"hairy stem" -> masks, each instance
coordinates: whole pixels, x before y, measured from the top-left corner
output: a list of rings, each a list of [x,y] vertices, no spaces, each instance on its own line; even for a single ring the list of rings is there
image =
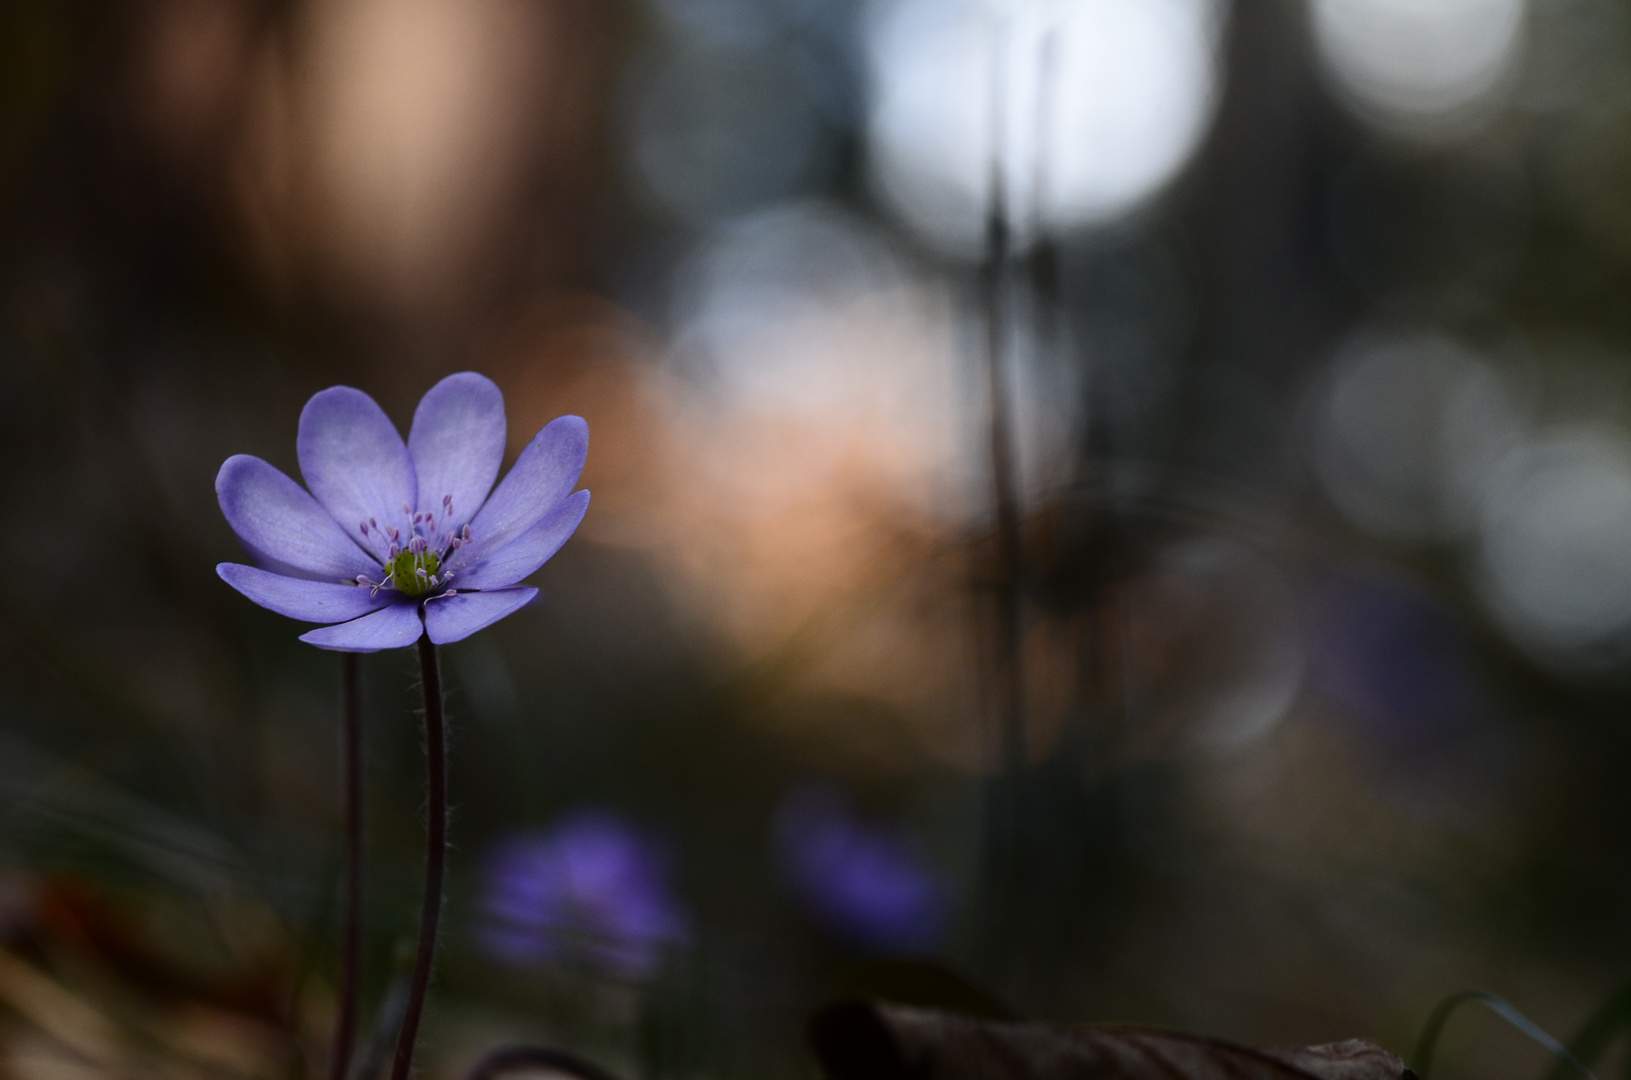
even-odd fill
[[[427,767],[427,847],[425,880],[417,952],[406,1008],[393,1062],[391,1080],[407,1080],[410,1073],[417,1035],[431,974],[442,901],[446,851],[447,777],[445,730],[442,694],[437,649],[426,635],[417,642],[424,701]]]
[[[351,1059],[356,1027],[363,912],[364,810],[359,658],[355,653],[341,653],[344,816],[345,820],[344,893],[340,951],[339,1000],[329,1072],[329,1080],[345,1080]]]

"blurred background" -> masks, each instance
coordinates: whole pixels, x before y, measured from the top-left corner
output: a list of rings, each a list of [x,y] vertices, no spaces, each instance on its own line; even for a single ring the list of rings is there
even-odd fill
[[[292,473],[299,408],[329,384],[363,387],[404,427],[420,394],[447,372],[480,369],[505,390],[512,453],[561,412],[589,419],[591,511],[578,535],[538,576],[542,603],[443,653],[453,720],[453,854],[443,955],[422,1045],[425,1075],[451,1077],[500,1039],[564,1044],[630,1077],[808,1077],[803,1020],[834,996],[874,993],[1050,1020],[1153,1022],[1246,1041],[1313,1043],[1363,1034],[1405,1053],[1435,1001],[1456,989],[1494,990],[1564,1038],[1631,973],[1631,6],[1623,0],[32,0],[0,7],[0,495],[12,525],[0,601],[0,1061],[7,1077],[295,1077],[322,1068],[333,1018],[340,816],[337,661],[219,582],[213,565],[241,557],[211,487],[226,456],[251,452]],[[418,904],[423,770],[410,653],[365,659],[370,837],[365,1029],[390,1033]],[[1513,1033],[1470,1015],[1450,1028],[1445,1075],[1536,1076],[1547,1060]]]

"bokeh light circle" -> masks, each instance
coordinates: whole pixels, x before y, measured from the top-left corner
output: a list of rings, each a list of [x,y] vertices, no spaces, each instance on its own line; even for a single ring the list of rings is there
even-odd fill
[[[1368,532],[1392,539],[1420,541],[1456,539],[1472,529],[1485,487],[1498,460],[1523,436],[1516,406],[1496,370],[1472,348],[1440,332],[1386,333],[1361,329],[1338,351],[1314,409],[1311,427],[1313,468],[1328,498],[1346,518]]]
[[[1631,443],[1620,433],[1608,428],[1578,427],[1540,436],[1512,452],[1503,463],[1484,509],[1480,561],[1487,595],[1497,614],[1519,638],[1544,648],[1586,654],[1609,645],[1631,628]]]
[[[861,442],[924,503],[938,504],[960,486],[963,392],[958,380],[956,325],[942,289],[916,272],[885,234],[860,217],[822,200],[798,200],[767,207],[716,227],[674,273],[671,359],[707,396],[715,424],[751,418],[822,434],[800,452],[800,484],[834,467]],[[753,497],[776,502],[797,494],[786,473],[767,471],[768,458],[748,470],[731,463],[729,475],[761,477]]]
[[[991,182],[993,150],[998,123],[1011,217],[1017,226],[1061,230],[1119,217],[1159,190],[1188,159],[1211,117],[1216,85],[1214,42],[1220,9],[1210,0],[1083,0],[1073,3],[1001,3],[996,0],[886,0],[875,5],[867,24],[871,85],[867,132],[872,182],[895,212],[930,244],[955,255],[978,253]]]
[[[1390,128],[1428,136],[1455,134],[1464,118],[1486,105],[1516,65],[1522,46],[1526,0],[1312,0],[1312,22],[1319,53],[1343,98],[1368,118]]]

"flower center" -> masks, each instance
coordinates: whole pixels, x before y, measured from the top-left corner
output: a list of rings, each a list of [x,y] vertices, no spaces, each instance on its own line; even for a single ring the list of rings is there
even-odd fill
[[[388,577],[394,587],[408,596],[422,596],[440,584],[439,572],[441,568],[441,561],[437,553],[427,547],[414,551],[416,545],[411,544],[409,549],[400,551],[390,563]]]
[[[470,527],[467,523],[458,533],[452,530],[452,496],[447,494],[442,501],[442,528],[438,528],[436,515],[432,512],[415,512],[405,503],[402,508],[406,527],[406,543],[402,527],[382,526],[374,519],[361,523],[359,529],[365,538],[376,532],[389,541],[388,552],[382,567],[383,575],[376,583],[363,574],[358,576],[355,583],[376,593],[383,588],[393,589],[411,597],[418,597],[445,588],[455,575],[442,567],[453,552],[471,539]]]

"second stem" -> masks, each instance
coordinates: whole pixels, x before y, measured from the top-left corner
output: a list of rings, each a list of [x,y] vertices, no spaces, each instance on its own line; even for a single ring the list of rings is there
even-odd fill
[[[342,920],[338,1010],[329,1076],[331,1080],[346,1080],[349,1071],[356,1021],[362,930],[364,835],[364,802],[359,661],[358,653],[341,653],[345,839],[344,908]]]
[[[432,970],[444,887],[447,811],[447,773],[445,728],[438,656],[435,644],[422,635],[417,644],[424,700],[427,771],[427,847],[425,879],[417,952],[407,1003],[393,1061],[391,1080],[406,1080],[410,1074],[418,1030]]]

